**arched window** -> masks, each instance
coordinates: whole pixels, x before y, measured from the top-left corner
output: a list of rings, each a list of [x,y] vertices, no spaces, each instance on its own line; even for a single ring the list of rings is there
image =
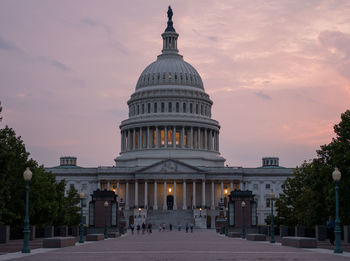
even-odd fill
[[[190,113],[193,113],[193,105],[194,104],[190,103]]]
[[[145,110],[144,104],[142,104],[142,114],[144,114]]]
[[[137,116],[139,113],[139,109],[140,109],[138,104],[137,107]]]
[[[183,113],[186,113],[186,103],[183,103]]]
[[[164,112],[165,106],[164,107],[164,102],[162,102],[161,105],[161,112]]]
[[[157,113],[157,103],[154,103],[154,113]]]
[[[179,112],[179,104],[180,103],[176,102],[176,112]]]
[[[199,112],[199,106],[200,105],[196,104],[196,114],[200,113]]]
[[[168,104],[168,112],[172,112],[172,104],[170,101]]]
[[[149,102],[148,105],[147,113],[150,113],[151,111],[151,104]]]

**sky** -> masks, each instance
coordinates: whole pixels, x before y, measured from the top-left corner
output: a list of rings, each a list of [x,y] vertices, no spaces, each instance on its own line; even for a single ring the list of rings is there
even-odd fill
[[[162,50],[162,34],[166,28],[168,4],[172,5],[174,26],[179,35],[178,47],[185,60],[194,66],[202,77],[205,89],[213,101],[212,118],[220,122],[220,151],[229,166],[259,167],[263,156],[275,156],[280,158],[280,166],[295,167],[315,157],[320,145],[329,143],[334,135],[332,127],[340,121],[340,115],[350,107],[350,1],[314,0],[292,1],[287,0],[235,1],[222,0],[116,1],[61,0],[37,1],[1,0],[0,5],[0,99],[3,108],[1,128],[8,124],[22,138],[33,158],[46,167],[59,165],[59,156],[77,156],[79,165],[85,167],[112,166],[120,151],[119,123],[128,117],[127,101],[135,90],[137,80],[144,68],[155,60]]]

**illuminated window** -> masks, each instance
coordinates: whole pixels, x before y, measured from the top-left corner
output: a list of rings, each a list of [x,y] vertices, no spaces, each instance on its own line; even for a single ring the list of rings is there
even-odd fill
[[[176,131],[176,146],[179,147],[180,145],[180,131]]]
[[[168,79],[171,80],[172,78],[172,76],[170,72],[168,75]]]
[[[168,134],[167,132],[168,138],[167,136],[168,140],[168,146],[173,144],[173,134],[172,136],[173,132],[171,129],[168,129]]]
[[[154,130],[153,133],[153,142],[152,147],[155,147],[156,145],[156,137],[157,139],[156,134],[156,130]]]
[[[187,147],[188,147],[188,143],[187,136],[188,138],[187,134],[188,136],[188,130],[185,129],[184,134],[184,146]]]
[[[163,148],[165,144],[165,134],[164,129],[161,129],[160,132],[160,144]]]

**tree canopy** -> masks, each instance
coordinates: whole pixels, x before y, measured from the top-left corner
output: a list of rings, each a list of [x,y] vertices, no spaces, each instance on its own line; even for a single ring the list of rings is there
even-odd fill
[[[338,167],[342,174],[342,177],[339,183],[339,195],[340,217],[342,224],[350,224],[350,193],[349,189],[350,185],[350,109],[342,114],[340,123],[334,126],[334,131],[336,135],[329,144],[321,146],[317,153],[317,157],[310,162],[305,162],[294,170],[294,178],[288,178],[282,187],[283,193],[276,202],[276,206],[278,211],[278,219],[281,224],[293,226],[296,225],[305,225],[309,226],[325,224],[329,216],[335,216],[335,193],[334,182],[332,179],[332,173],[335,167]]]
[[[76,190],[70,191],[67,198],[64,194],[65,188],[65,181],[56,182],[54,175],[48,172],[34,160],[29,158],[29,154],[26,149],[21,137],[17,137],[13,129],[7,126],[0,130],[0,223],[17,227],[21,227],[23,225],[25,206],[25,184],[23,176],[24,171],[28,166],[33,174],[30,186],[29,199],[29,211],[30,223],[33,225],[60,225],[69,224],[71,225],[79,223],[79,218],[77,219],[79,207],[75,206],[80,202],[76,200],[78,195]]]

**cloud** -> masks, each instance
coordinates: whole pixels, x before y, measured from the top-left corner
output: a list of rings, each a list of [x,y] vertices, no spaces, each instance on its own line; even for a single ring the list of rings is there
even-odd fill
[[[270,96],[266,94],[261,91],[257,92],[255,92],[255,95],[260,98],[264,100],[271,100],[271,97]]]
[[[15,44],[5,39],[1,36],[0,37],[0,49],[2,49],[8,51],[13,51],[22,52]]]
[[[111,28],[107,25],[103,23],[96,20],[94,20],[90,18],[84,18],[80,20],[82,21],[81,22],[89,26],[94,27],[102,27],[106,32],[110,33],[112,32]]]
[[[65,72],[68,72],[72,70],[69,67],[62,63],[56,60],[52,60],[51,63],[54,66]]]

